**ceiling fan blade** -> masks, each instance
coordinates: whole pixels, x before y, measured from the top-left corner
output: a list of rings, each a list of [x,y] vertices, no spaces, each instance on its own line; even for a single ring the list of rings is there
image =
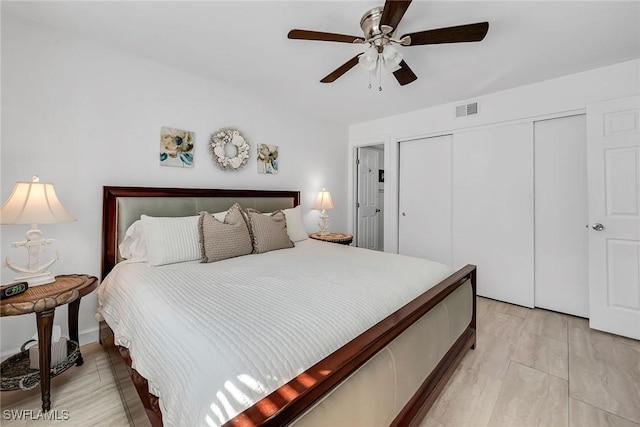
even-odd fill
[[[391,27],[395,30],[409,6],[411,4],[411,0],[386,0],[383,11],[380,21],[380,26],[387,25]]]
[[[356,65],[358,64],[358,57],[363,53],[359,53],[332,72],[321,80],[320,82],[325,83],[332,83]]]
[[[315,40],[320,41],[330,41],[334,42],[355,43],[359,41],[364,41],[363,37],[358,37],[354,36],[323,32],[314,31],[297,29],[292,29],[288,34],[289,39]]]
[[[400,63],[401,68],[397,71],[393,72],[394,76],[401,86],[406,85],[416,80],[417,76],[413,72],[408,65],[403,59]]]
[[[478,23],[442,28],[406,34],[401,37],[409,36],[411,40],[409,46],[465,42],[475,42],[483,40],[488,31],[489,25],[487,21]]]

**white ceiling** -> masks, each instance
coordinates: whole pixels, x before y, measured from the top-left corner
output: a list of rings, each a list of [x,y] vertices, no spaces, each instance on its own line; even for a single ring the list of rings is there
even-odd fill
[[[103,42],[135,54],[229,84],[284,107],[339,123],[352,124],[449,102],[464,100],[509,88],[638,58],[640,54],[640,1],[500,1],[413,1],[399,27],[397,34],[483,21],[490,22],[489,32],[483,42],[441,45],[402,47],[401,51],[406,61],[417,75],[418,80],[404,87],[399,86],[392,75],[383,76],[383,92],[367,88],[368,76],[356,67],[332,84],[322,84],[318,81],[361,50],[363,46],[340,43],[288,40],[286,36],[292,27],[361,36],[359,22],[363,13],[373,7],[382,5],[383,1],[236,1],[47,2],[1,1],[4,20],[14,15]]]

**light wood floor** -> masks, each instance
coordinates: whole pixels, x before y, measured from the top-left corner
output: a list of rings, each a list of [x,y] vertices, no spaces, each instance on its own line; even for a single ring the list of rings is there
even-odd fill
[[[421,425],[425,427],[438,426],[573,426],[577,427],[602,426],[640,427],[640,342],[588,329],[587,320],[538,309],[532,310],[483,298],[478,298],[478,341],[476,350],[470,351]],[[82,348],[85,364],[80,367],[74,367],[52,380],[52,409],[69,410],[69,421],[23,421],[0,419],[2,426],[58,425],[71,426],[150,426],[131,382],[126,378],[120,378],[121,390],[113,375],[108,355],[99,344],[91,344]],[[30,391],[1,392],[0,399],[1,410],[39,410],[41,405],[39,388]]]
[[[478,297],[478,329],[476,350],[469,352],[420,427],[449,426],[550,426],[595,427],[605,426],[638,427],[640,423],[640,342],[589,329],[588,320],[539,309],[530,309]]]
[[[99,343],[82,346],[81,350],[84,361],[84,365],[73,367],[51,380],[51,409],[58,411],[58,420],[47,420],[39,419],[28,421],[5,418],[6,410],[32,410],[35,417],[41,408],[41,396],[39,387],[28,391],[5,391],[0,394],[0,406],[2,410],[0,421],[1,427],[26,426],[47,426],[51,425],[64,426],[118,426],[151,427],[132,382],[129,378],[121,378],[119,382],[115,379],[111,365],[112,359]],[[63,415],[62,411],[68,411],[68,420],[62,420]],[[125,362],[112,358],[121,364]]]

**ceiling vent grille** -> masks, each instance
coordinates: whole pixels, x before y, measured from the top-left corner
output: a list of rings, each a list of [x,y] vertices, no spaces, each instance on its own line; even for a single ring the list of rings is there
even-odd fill
[[[456,107],[456,116],[457,118],[472,115],[474,115],[478,114],[478,102],[472,102],[474,103],[465,104],[457,106]]]

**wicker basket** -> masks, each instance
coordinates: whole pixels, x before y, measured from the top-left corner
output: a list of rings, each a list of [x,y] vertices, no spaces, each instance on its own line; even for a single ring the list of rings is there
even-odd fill
[[[40,372],[36,369],[30,369],[29,351],[24,347],[30,342],[26,342],[21,348],[21,352],[10,357],[0,364],[0,373],[1,379],[0,390],[4,391],[21,389],[24,390],[29,390],[37,386],[40,382]],[[63,372],[73,365],[77,359],[80,353],[78,343],[74,341],[67,340],[67,357],[51,367],[51,378],[52,378]]]

